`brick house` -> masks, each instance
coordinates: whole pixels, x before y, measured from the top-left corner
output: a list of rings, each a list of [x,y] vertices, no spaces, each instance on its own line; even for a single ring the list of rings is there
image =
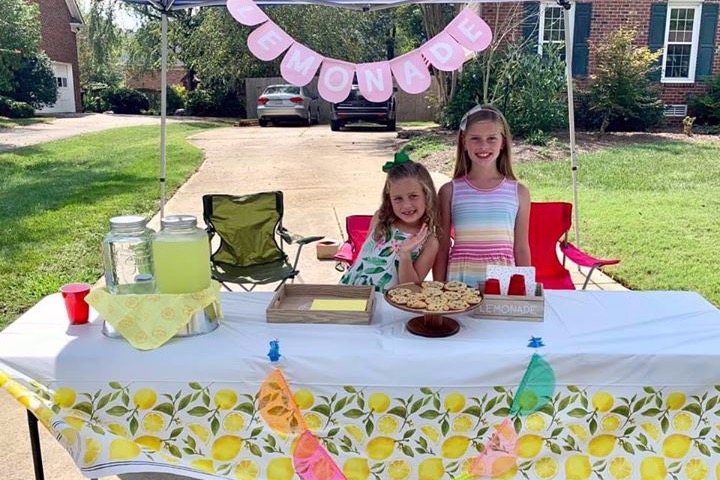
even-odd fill
[[[76,0],[33,0],[39,4],[41,28],[41,42],[40,46],[47,54],[51,60],[58,87],[58,95],[57,102],[52,106],[46,107],[39,111],[43,113],[57,113],[82,112],[76,33],[83,22]]]
[[[636,44],[648,46],[653,52],[663,48],[662,69],[656,79],[660,83],[661,98],[665,106],[666,120],[671,123],[679,122],[687,113],[687,102],[690,95],[704,92],[704,80],[720,72],[720,54],[716,53],[718,30],[718,10],[720,0],[672,0],[661,2],[654,0],[592,0],[575,2],[571,11],[571,24],[574,32],[573,63],[573,76],[580,87],[587,86],[589,75],[593,73],[595,62],[589,47],[592,42],[601,42],[621,26],[633,28],[637,32]],[[511,17],[515,18],[515,28],[511,35],[516,40],[523,38],[535,43],[540,53],[547,43],[564,42],[564,9],[554,1],[524,2],[520,10],[517,4],[483,4],[482,16],[494,30]]]

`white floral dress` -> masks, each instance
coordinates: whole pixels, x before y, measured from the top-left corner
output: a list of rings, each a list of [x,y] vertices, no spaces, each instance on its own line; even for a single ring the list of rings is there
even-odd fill
[[[398,256],[400,244],[411,235],[404,232],[393,226],[388,239],[375,240],[370,232],[356,261],[340,279],[340,284],[353,285],[373,285],[376,291],[384,292],[398,283],[399,260]],[[413,262],[418,258],[423,245],[420,245],[410,253]]]

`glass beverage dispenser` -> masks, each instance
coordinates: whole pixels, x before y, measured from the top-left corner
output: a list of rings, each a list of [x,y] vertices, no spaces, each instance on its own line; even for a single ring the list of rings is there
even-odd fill
[[[147,222],[144,217],[135,215],[117,216],[110,219],[110,230],[103,239],[103,258],[106,285],[111,294],[149,294],[155,292],[155,283],[153,273],[152,249],[151,244],[154,231],[146,227]]]
[[[210,263],[210,248],[208,235],[205,231],[197,227],[197,220],[195,216],[189,215],[175,215],[162,218],[161,222],[162,228],[154,237],[152,244],[152,250],[157,288],[157,292],[163,294],[171,294],[192,293],[203,290],[209,287],[211,278]]]

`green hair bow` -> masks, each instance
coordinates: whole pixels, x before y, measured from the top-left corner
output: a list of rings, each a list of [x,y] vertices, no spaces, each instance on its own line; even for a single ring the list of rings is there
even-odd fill
[[[399,151],[394,156],[394,160],[385,163],[382,168],[382,171],[387,173],[394,167],[398,165],[406,163],[410,163],[411,161],[409,157],[405,151]]]

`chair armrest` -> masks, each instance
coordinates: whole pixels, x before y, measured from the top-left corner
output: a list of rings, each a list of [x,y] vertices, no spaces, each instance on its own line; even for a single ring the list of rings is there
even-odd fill
[[[618,264],[621,261],[618,259],[602,259],[594,257],[586,253],[579,249],[571,243],[567,242],[560,242],[560,248],[564,255],[577,265],[592,268]]]
[[[344,242],[340,247],[334,256],[334,259],[341,262],[345,262],[349,264],[353,257],[353,249],[352,244],[348,242]]]
[[[299,235],[291,233],[285,227],[278,229],[278,233],[286,243],[290,244],[295,243],[300,245],[304,245],[321,240],[325,237],[323,236],[317,236],[303,237]]]

